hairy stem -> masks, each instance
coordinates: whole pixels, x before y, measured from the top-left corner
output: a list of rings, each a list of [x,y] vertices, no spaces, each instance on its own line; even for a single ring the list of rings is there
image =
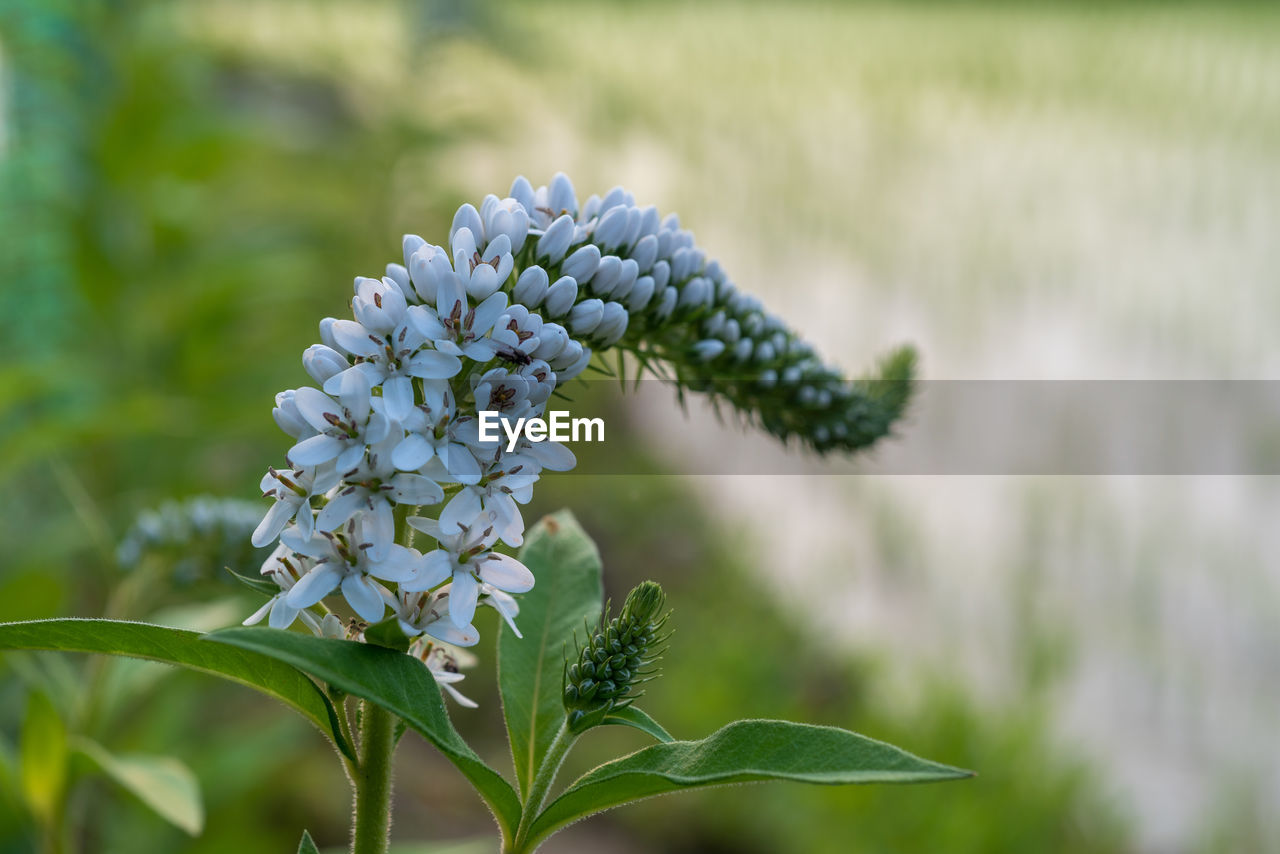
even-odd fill
[[[370,702],[364,702],[362,712],[360,758],[354,781],[354,822],[352,836],[352,854],[384,854],[388,850],[391,819],[392,768],[395,743],[395,718],[390,712]]]
[[[520,824],[510,850],[515,854],[522,854],[526,849],[528,834],[532,825],[543,805],[551,787],[566,756],[578,736],[569,731],[567,717],[558,730],[529,788],[523,804]]]

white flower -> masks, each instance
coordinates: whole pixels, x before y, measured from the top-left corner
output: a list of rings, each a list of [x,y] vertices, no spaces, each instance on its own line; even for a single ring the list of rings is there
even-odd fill
[[[311,497],[322,496],[339,482],[336,467],[331,464],[323,464],[314,469],[301,468],[281,472],[271,467],[259,485],[265,497],[273,497],[277,500],[252,534],[251,540],[253,547],[262,548],[275,539],[290,521],[295,521],[305,536],[310,536],[313,528],[313,518],[311,506]]]
[[[475,457],[458,436],[459,426],[453,393],[447,384],[426,384],[424,403],[414,408],[403,424],[407,433],[394,448],[390,459],[396,468],[405,471],[418,471],[436,458],[457,483],[475,483],[481,478],[481,468]]]
[[[505,234],[499,235],[488,243],[482,255],[479,249],[476,236],[470,228],[462,227],[451,238],[455,275],[468,295],[477,300],[482,300],[490,296],[501,287],[513,269],[514,261],[511,251],[511,241]]]
[[[480,482],[464,486],[445,506],[440,515],[439,526],[444,531],[466,528],[479,519],[488,519],[497,537],[510,546],[517,547],[522,544],[524,526],[518,506],[531,500],[533,487],[539,477],[540,467],[534,459],[516,454],[504,454],[486,473]]]
[[[495,323],[491,337],[498,345],[496,355],[506,360],[519,363],[530,357],[541,343],[539,335],[543,324],[541,316],[530,312],[524,305],[514,304],[507,307],[506,311]]]
[[[368,455],[356,469],[343,475],[343,484],[339,490],[320,511],[314,526],[321,532],[336,531],[358,512],[363,514],[365,533],[369,541],[368,555],[375,561],[388,558],[395,539],[394,505],[419,506],[439,503],[443,498],[443,491],[435,481],[414,473],[398,472],[392,462],[392,451],[399,444],[401,432],[398,424],[393,423],[391,432],[382,442],[370,447]]]
[[[343,348],[361,359],[357,364],[329,378],[324,384],[324,390],[331,394],[338,392],[347,373],[362,373],[372,387],[382,387],[386,416],[394,420],[404,419],[414,402],[412,379],[448,379],[461,371],[461,362],[455,355],[426,348],[427,337],[416,324],[411,323],[404,295],[392,280],[359,279],[353,306],[360,321],[338,320],[332,326],[333,336]]]
[[[513,374],[502,368],[493,368],[479,377],[473,391],[477,411],[492,411],[500,413],[504,419],[515,420],[529,415],[533,405],[529,399],[530,387],[529,379],[518,374]]]
[[[401,584],[401,589],[411,591],[429,589],[446,580],[452,581],[449,597],[449,616],[455,626],[466,626],[471,623],[481,591],[481,584],[488,584],[499,590],[511,593],[522,593],[532,588],[534,581],[532,573],[517,559],[491,551],[495,535],[487,520],[476,520],[471,526],[458,528],[447,534],[437,521],[420,517],[409,517],[409,524],[435,538],[442,547],[424,555],[416,577]]]
[[[266,616],[271,628],[285,629],[292,625],[299,613],[299,609],[292,606],[286,601],[287,595],[297,581],[307,570],[304,557],[300,562],[290,548],[279,544],[262,566],[261,574],[267,576],[281,588],[281,592],[271,598],[241,624],[248,626],[257,624]]]
[[[314,605],[338,588],[351,607],[361,618],[371,622],[378,622],[385,612],[388,591],[374,579],[404,583],[415,578],[422,557],[417,551],[392,543],[384,559],[375,559],[369,552],[371,543],[366,541],[361,518],[350,520],[342,531],[334,532],[318,532],[309,538],[302,537],[296,528],[287,528],[281,535],[281,542],[291,550],[314,560],[316,564],[288,591],[285,604],[300,610]]]
[[[338,402],[315,388],[305,387],[295,390],[294,399],[298,412],[319,433],[294,444],[287,456],[291,464],[304,467],[319,465],[336,459],[337,470],[344,471],[353,468],[361,459],[368,444],[375,444],[385,438],[389,429],[387,418],[373,408],[370,394],[371,388],[368,379],[359,371],[347,371],[343,376]]]
[[[464,285],[454,277],[439,282],[436,312],[426,306],[413,306],[409,312],[410,322],[432,343],[436,350],[482,362],[492,358],[497,344],[485,336],[507,306],[506,294],[500,291],[491,294],[475,307],[471,307]]]

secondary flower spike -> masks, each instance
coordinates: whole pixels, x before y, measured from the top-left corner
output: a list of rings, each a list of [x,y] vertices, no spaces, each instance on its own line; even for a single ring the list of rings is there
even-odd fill
[[[460,675],[443,667],[480,636],[471,622],[476,606],[492,606],[514,627],[519,595],[538,580],[516,559],[494,549],[521,545],[525,526],[521,510],[544,470],[564,471],[577,464],[571,450],[553,441],[490,439],[478,427],[481,410],[514,420],[543,418],[553,393],[585,370],[595,354],[613,347],[632,354],[639,366],[672,379],[680,391],[704,392],[770,433],[821,452],[857,450],[888,434],[909,400],[914,356],[908,348],[890,354],[873,377],[847,382],[782,322],[736,286],[671,214],[665,218],[620,187],[580,202],[569,178],[560,173],[545,187],[518,177],[506,195],[459,207],[443,246],[412,234],[403,237],[401,262],[388,263],[382,277],[356,277],[349,319],[326,318],[319,323],[320,341],[303,352],[303,369],[314,383],[276,394],[272,416],[293,441],[282,466],[270,469],[261,484],[273,504],[252,537],[254,545],[276,547],[261,571],[281,592],[245,622],[286,627],[300,618],[313,632],[362,640],[370,624],[393,624],[409,638],[409,652],[424,661],[451,694]],[[345,625],[328,611],[331,601],[360,617]],[[636,618],[642,601],[629,599],[623,614]]]
[[[609,712],[627,706],[638,697],[637,686],[656,675],[656,666],[665,637],[661,632],[667,618],[664,612],[665,594],[656,582],[646,580],[629,593],[619,616],[610,620],[605,612],[597,628],[588,627],[587,639],[578,647],[572,660],[565,664],[563,696],[570,729],[578,733],[600,722]]]

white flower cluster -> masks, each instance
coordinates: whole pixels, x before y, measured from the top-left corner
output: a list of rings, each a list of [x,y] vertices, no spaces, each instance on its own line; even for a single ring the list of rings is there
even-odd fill
[[[447,248],[410,235],[403,239],[403,264],[389,264],[382,279],[356,278],[351,319],[326,318],[302,362],[316,385],[277,394],[274,417],[295,442],[287,455],[288,469],[268,471],[261,488],[275,503],[252,536],[257,547],[279,542],[262,571],[281,591],[248,620],[283,628],[300,618],[316,633],[359,637],[363,626],[344,629],[321,602],[336,593],[370,625],[393,615],[442,685],[459,679],[445,650],[478,642],[472,619],[478,604],[490,604],[515,628],[516,594],[529,590],[535,579],[526,567],[494,547],[521,545],[524,527],[520,511],[542,471],[573,468],[574,455],[560,444],[523,439],[513,450],[479,439],[477,412],[496,411],[510,419],[541,416],[555,388],[582,373],[595,352],[615,345],[675,365],[681,383],[728,399],[779,436],[799,435],[822,450],[850,434],[845,422],[850,393],[803,343],[734,286],[671,215],[662,220],[654,207],[640,208],[621,187],[580,206],[569,179],[561,174],[543,188],[517,177],[506,199],[489,195],[478,208],[463,204],[454,217]],[[436,547],[423,552],[413,547],[414,531],[430,536]],[[800,407],[800,417],[772,414],[777,407]],[[439,507],[435,518],[419,515],[421,507]]]

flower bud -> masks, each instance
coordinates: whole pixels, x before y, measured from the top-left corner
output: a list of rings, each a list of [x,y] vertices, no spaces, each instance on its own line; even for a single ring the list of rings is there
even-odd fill
[[[566,213],[572,218],[577,216],[578,210],[578,205],[574,189],[568,176],[561,172],[555,175],[549,187],[548,196],[548,206],[555,214]]]
[[[574,306],[569,315],[568,322],[568,327],[575,336],[585,336],[590,334],[597,328],[603,316],[604,302],[599,299],[592,298],[583,301]]]
[[[316,431],[301,414],[297,407],[295,400],[295,390],[290,389],[277,393],[272,414],[274,419],[278,425],[287,435],[300,440],[315,435]]]
[[[491,242],[500,235],[504,235],[509,239],[512,252],[519,252],[526,240],[529,224],[529,217],[525,208],[514,198],[499,199],[491,193],[483,202],[480,214],[484,224],[485,240]]]
[[[332,328],[337,319],[332,317],[324,317],[319,324],[319,335],[322,343],[327,346],[334,349],[338,349],[339,347],[333,334]]]
[[[509,191],[509,196],[515,199],[525,210],[531,214],[534,210],[535,202],[535,191],[528,179],[521,175],[515,178]]]
[[[637,279],[639,270],[638,264],[633,259],[627,258],[622,261],[619,277],[611,290],[610,295],[614,300],[622,300],[629,294]]]
[[[543,324],[539,334],[539,344],[532,354],[532,358],[551,362],[562,351],[569,341],[568,332],[561,325],[549,322]]]
[[[405,268],[409,267],[413,256],[419,249],[428,244],[421,236],[410,234],[405,234],[402,239],[403,258]]]
[[[513,290],[512,296],[515,303],[522,304],[530,308],[537,308],[547,296],[549,288],[548,282],[549,278],[545,270],[538,266],[529,266],[522,271]]]
[[[627,300],[627,306],[633,312],[643,311],[648,305],[653,295],[656,286],[653,277],[645,275],[639,278],[628,295]]]
[[[566,214],[561,216],[554,221],[539,238],[536,247],[536,254],[539,259],[546,258],[552,263],[559,263],[564,257],[573,239],[575,228],[574,218]]]
[[[578,284],[572,277],[565,276],[560,279],[549,288],[543,303],[544,315],[554,318],[563,316],[571,310],[578,296]]]
[[[629,320],[629,314],[623,305],[613,300],[604,305],[602,316],[600,323],[594,331],[594,336],[598,344],[602,349],[614,345],[625,333]]]
[[[566,259],[561,269],[563,275],[572,277],[579,282],[587,282],[595,273],[601,259],[601,253],[598,247],[592,244],[586,244],[575,251]]]
[[[591,360],[592,352],[590,348],[586,347],[581,347],[581,351],[575,360],[565,367],[556,370],[557,379],[561,382],[566,382],[576,377],[584,370]],[[571,340],[569,344],[575,344],[576,342]],[[563,358],[564,354],[563,352],[560,357]],[[566,346],[566,350],[571,349]]]
[[[612,250],[622,244],[628,226],[628,207],[618,205],[606,210],[596,225],[593,236],[593,241],[605,250]]]
[[[653,581],[645,581],[628,594],[620,614],[611,620],[605,612],[596,628],[589,628],[585,642],[580,642],[564,668],[563,699],[571,731],[578,733],[600,723],[610,711],[627,706],[638,696],[637,686],[654,677],[666,637],[660,633],[668,616],[664,614],[665,596],[660,586]]]
[[[458,208],[455,214],[450,231],[450,240],[452,245],[455,236],[460,229],[467,228],[472,236],[483,238],[485,233],[480,215],[474,206],[468,203]]]
[[[304,368],[317,384],[322,386],[327,380],[348,368],[349,364],[346,358],[333,348],[322,344],[316,344],[309,347],[304,351],[302,359]]]
[[[725,342],[715,339],[706,339],[695,343],[694,349],[695,354],[698,359],[705,362],[716,358],[725,351],[726,347]]]
[[[594,293],[604,296],[609,294],[616,283],[621,273],[622,260],[613,254],[602,258],[599,262],[591,282],[591,288]]]
[[[656,318],[660,320],[664,320],[671,315],[675,308],[679,295],[678,289],[674,286],[668,285],[663,293],[661,301],[657,307],[655,314]]]
[[[639,238],[630,255],[636,262],[640,272],[647,273],[657,258],[658,240],[652,233]]]

